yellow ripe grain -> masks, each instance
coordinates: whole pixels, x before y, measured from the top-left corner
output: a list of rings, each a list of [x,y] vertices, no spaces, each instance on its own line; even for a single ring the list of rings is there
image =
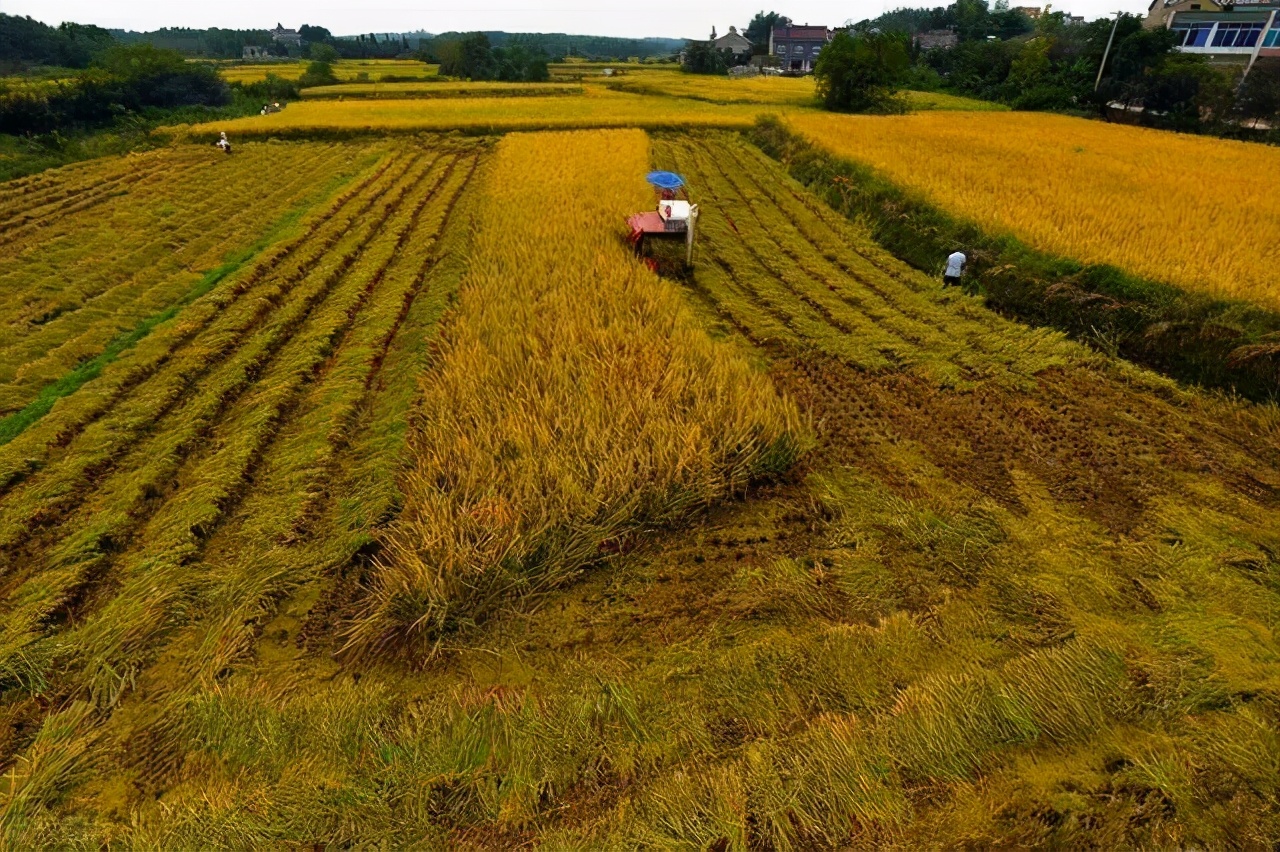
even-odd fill
[[[1041,113],[996,114],[928,113],[896,117],[792,115],[792,126],[836,155],[868,164],[892,180],[924,194],[943,209],[994,231],[1010,233],[1040,249],[1087,262],[1112,264],[1140,276],[1219,296],[1249,300],[1280,309],[1280,216],[1275,215],[1280,194],[1280,149],[1261,145],[1179,134]]]
[[[279,113],[197,125],[190,132],[202,136],[224,131],[239,137],[305,135],[330,131],[347,132],[380,131],[409,132],[458,129],[473,132],[498,132],[524,130],[627,127],[685,129],[692,127],[744,128],[751,126],[762,109],[753,105],[722,105],[685,99],[655,98],[591,88],[585,97],[460,98],[388,100],[307,101],[293,104]]]
[[[620,91],[696,99],[725,104],[751,104],[814,108],[818,106],[815,78],[762,76],[735,78],[686,74],[676,70],[622,76],[607,85]],[[1005,110],[1004,105],[937,93],[907,91],[902,94],[912,109],[929,110]]]
[[[356,81],[360,74],[366,74],[370,81],[377,82],[384,74],[400,77],[415,77],[424,79],[437,76],[438,66],[410,60],[372,60],[343,60],[333,64],[334,75],[341,81]],[[249,64],[219,63],[219,71],[222,77],[229,82],[250,83],[260,82],[270,74],[288,80],[297,80],[306,70],[309,63],[302,61],[285,61]]]
[[[734,493],[753,476],[785,466],[794,457],[799,429],[797,411],[732,347],[709,338],[674,285],[657,277],[635,258],[623,240],[625,215],[652,206],[654,196],[642,180],[650,162],[645,134],[629,130],[507,136],[500,144],[491,167],[458,306],[446,321],[434,366],[423,378],[418,433],[411,443],[413,468],[404,481],[405,509],[385,541],[386,552],[365,617],[354,629],[355,645],[371,649],[390,639],[425,633],[483,617],[513,598],[554,586],[600,556],[604,541],[680,517],[685,511]]]
[[[307,88],[301,93],[307,99],[364,98],[401,98],[486,97],[582,95],[582,86],[570,83],[443,82],[435,82],[429,79],[423,79],[415,82],[356,82],[327,86]]]

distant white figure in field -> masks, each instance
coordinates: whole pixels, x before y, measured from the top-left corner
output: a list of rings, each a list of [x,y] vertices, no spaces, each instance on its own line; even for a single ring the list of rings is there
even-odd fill
[[[231,145],[225,132],[221,132],[219,140],[214,145],[227,154],[231,154]]]
[[[948,256],[946,267],[944,274],[944,288],[948,286],[958,286],[967,260],[966,255],[960,251],[957,250]]]

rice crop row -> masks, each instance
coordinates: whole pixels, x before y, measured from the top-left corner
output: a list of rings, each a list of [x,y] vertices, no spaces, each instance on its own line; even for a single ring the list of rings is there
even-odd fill
[[[304,89],[301,95],[308,100],[362,98],[407,99],[513,97],[534,97],[580,95],[584,93],[583,87],[571,84],[553,83],[540,84],[491,82],[432,82],[428,80],[421,82],[363,83],[350,83]]]
[[[212,197],[193,192],[189,185],[181,195],[142,193],[128,199],[100,223],[79,229],[80,239],[62,237],[33,246],[1,276],[13,320],[0,336],[5,349],[0,360],[0,413],[24,407],[43,390],[151,317],[172,307],[243,259],[245,253],[279,222],[295,218],[355,165],[347,152],[332,146],[312,152],[309,171],[289,167],[283,178],[256,194],[255,204],[244,204],[241,197],[253,180],[254,168],[270,163],[271,151],[247,152],[245,168],[188,176]],[[273,150],[289,166],[301,164],[286,150]],[[154,216],[157,205],[168,215]]]
[[[1280,261],[1280,220],[1271,214],[1280,184],[1280,152],[1259,144],[1211,139],[1040,113],[976,115],[934,113],[899,117],[793,116],[787,120],[797,130],[835,155],[872,166],[891,180],[920,193],[947,212],[995,232],[1013,234],[1036,248],[1086,262],[1111,264],[1145,278],[1220,297],[1248,300],[1269,308],[1280,306],[1274,271]],[[1195,236],[1181,239],[1171,234],[1171,222],[1187,223]],[[1218,199],[1217,187],[1233,186],[1229,205]]]
[[[157,166],[164,166],[172,155],[172,151],[155,150],[135,153],[123,157],[84,161],[0,183],[0,200],[7,210],[18,212],[47,200],[62,198],[87,190],[98,184],[130,174],[153,171]]]
[[[334,287],[363,251],[363,242],[391,211],[386,201],[376,201],[366,209],[354,208],[330,223],[332,242],[316,240],[320,253],[295,255],[289,264],[252,283],[246,295],[235,300],[236,311],[225,311],[184,345],[179,355],[134,388],[122,403],[94,421],[59,453],[56,463],[48,464],[13,489],[0,512],[0,548],[13,548],[28,538],[35,524],[46,524],[91,495],[78,485],[92,477],[105,489],[102,474],[124,462],[127,472],[115,481],[124,492],[110,499],[120,512],[115,521],[128,521],[128,507],[149,489],[147,478],[129,469],[130,463],[155,467],[154,477],[162,478],[202,434],[204,424],[216,422],[227,402],[255,380],[260,369]],[[365,188],[365,193],[387,194],[407,191],[407,171],[413,164],[404,157]],[[90,550],[97,526],[114,523],[110,517],[88,516]],[[156,442],[170,449],[151,453],[134,445],[138,437]],[[69,531],[61,526],[56,532],[64,537]],[[169,430],[158,424],[167,422],[175,426]]]
[[[691,75],[675,70],[664,70],[606,80],[605,84],[611,89],[645,95],[686,98],[721,104],[753,104],[783,107],[812,108],[818,106],[815,77],[756,76],[739,78]],[[905,91],[903,96],[910,108],[921,110],[951,110],[974,111],[1005,110],[1003,105],[940,93]]]
[[[411,172],[413,187],[398,188],[384,201],[396,211],[377,235],[366,235],[367,247],[349,266],[342,264],[344,275],[304,321],[296,321],[296,332],[261,367],[257,381],[236,399],[224,402],[224,409],[208,430],[206,447],[194,447],[183,461],[177,488],[141,529],[135,546],[111,558],[111,582],[119,593],[56,639],[63,687],[87,693],[103,706],[113,704],[119,689],[129,682],[128,673],[154,652],[155,639],[182,617],[196,582],[188,565],[229,509],[243,498],[246,483],[255,479],[265,450],[277,438],[281,426],[294,415],[301,395],[313,381],[323,385],[335,351],[344,346],[354,318],[368,312],[372,299],[381,297],[385,274],[397,245],[401,245],[444,174],[439,164],[427,172]],[[288,502],[275,502],[276,511],[288,511]],[[323,463],[323,457],[315,454],[309,461]],[[95,520],[95,532],[103,528]]]
[[[64,193],[64,201],[45,205],[55,209],[39,209],[50,194],[23,197],[13,202],[17,212],[5,233],[6,239],[0,250],[10,257],[29,250],[32,244],[47,239],[54,234],[65,234],[96,215],[92,210],[105,202],[126,196],[142,187],[166,185],[187,175],[203,161],[208,159],[191,149],[173,153],[163,161],[139,162],[125,174],[108,174],[77,190]]]
[[[475,148],[389,156],[347,193],[383,225],[345,274],[217,421],[77,598],[46,622],[0,702],[0,841],[12,846],[249,847],[285,844],[435,848],[714,848],[719,850],[974,847],[1265,847],[1280,829],[1280,668],[1275,649],[1280,472],[1275,412],[1191,392],[1053,335],[1008,322],[888,256],[755,149],[727,133],[645,139],[633,131],[508,136],[472,182]],[[773,384],[809,412],[817,443],[801,474],[699,512],[694,522],[629,536],[574,520],[667,468],[646,445],[679,446],[691,490],[721,479],[739,447],[699,459],[711,423],[791,416],[755,370],[708,368],[708,362],[768,364]],[[704,211],[697,263],[684,288],[652,276],[621,248],[620,216],[652,203],[638,177],[651,166],[681,169]],[[440,625],[420,624],[411,667],[385,652],[436,597],[405,595],[379,614],[407,546],[435,564],[466,544],[468,565],[535,546],[541,506],[559,509],[561,525],[507,583],[472,575]],[[556,582],[556,552],[585,541],[562,565],[609,561],[519,608],[520,597]],[[724,376],[751,384],[719,407],[698,403],[698,392]],[[550,193],[574,215],[527,216]],[[349,209],[332,217],[341,232],[369,224]],[[238,474],[241,484],[216,508],[205,503]],[[679,516],[706,499],[673,495]],[[415,464],[395,486],[402,449]],[[323,226],[291,252],[328,240]],[[425,514],[456,499],[456,514]],[[372,643],[359,635],[381,614]]]
[[[656,147],[658,161],[688,173],[698,190],[714,198],[700,224],[711,248],[710,262],[699,269],[694,282],[723,312],[727,320],[759,345],[785,344],[799,336],[810,346],[818,341],[852,365],[869,370],[908,369],[945,386],[966,386],[976,381],[1006,381],[1027,376],[1063,360],[1062,345],[1055,334],[1030,334],[1021,347],[1012,348],[989,317],[957,315],[946,296],[925,285],[916,274],[892,259],[867,238],[854,234],[828,209],[773,178],[774,168],[757,150],[732,136],[714,136],[714,145],[662,136]]]
[[[137,510],[164,481],[193,466],[212,472],[192,475],[190,500],[166,500],[149,524],[198,542],[201,512],[218,512],[242,475],[285,411],[288,401],[364,306],[391,259],[381,252],[390,252],[431,194],[434,181],[425,181],[427,162],[416,164],[411,159],[368,188],[377,201],[355,229],[345,228],[330,257],[302,278],[274,316],[259,321],[254,333],[203,378],[196,393],[165,409],[135,447],[104,448],[111,466],[106,470],[74,441],[60,464],[53,465],[12,492],[6,503],[6,524],[15,534],[5,538],[9,547],[21,544],[30,556],[18,576],[30,578],[9,599],[6,638],[17,640],[25,625],[33,625],[88,575],[93,564],[112,559],[113,544],[133,538],[127,531],[144,520]],[[58,494],[64,495],[59,510],[67,518],[35,548],[24,529],[33,519],[32,511],[50,513]],[[101,500],[109,507],[73,514],[72,496],[86,499],[91,495],[67,493],[88,466],[96,471],[92,500]],[[144,407],[159,398],[145,382],[135,395]],[[105,430],[130,412],[118,410],[93,425]],[[164,527],[164,512],[178,512],[185,519],[178,527]],[[177,364],[154,377],[162,381]],[[91,432],[80,436],[80,442],[94,440]],[[440,178],[443,164],[430,170]],[[410,203],[392,219],[407,198]],[[390,220],[391,230],[380,230]]]
[[[115,446],[126,446],[132,429],[143,428],[181,399],[185,388],[196,382],[238,346],[245,335],[284,300],[291,288],[316,268],[333,246],[372,208],[376,196],[369,194],[396,161],[387,158],[294,234],[264,253],[247,271],[184,307],[180,316],[167,318],[155,331],[105,366],[75,393],[55,403],[47,415],[0,450],[0,491],[33,472],[48,467],[51,454],[67,455],[85,471],[93,471],[109,460]],[[72,443],[82,432],[122,403],[116,420],[103,425],[77,448]],[[54,486],[40,502],[62,492],[62,486]]]
[[[157,424],[110,476],[94,484],[94,497],[112,508],[128,505],[129,477],[151,477],[158,450],[174,484],[128,513],[111,514],[122,544],[91,557],[105,562],[94,575],[70,576],[66,543],[92,525],[100,534],[108,526],[84,513],[70,516],[65,535],[47,537],[52,556],[34,555],[52,567],[37,584],[7,585],[5,640],[8,698],[16,691],[89,698],[105,713],[128,693],[138,674],[197,611],[215,607],[198,633],[213,631],[203,666],[232,659],[254,635],[253,623],[235,617],[269,608],[293,585],[349,560],[379,518],[363,519],[365,510],[381,514],[390,509],[398,449],[393,436],[403,419],[420,363],[423,335],[437,319],[451,290],[446,274],[439,291],[423,297],[446,248],[437,243],[477,166],[480,147],[454,144],[432,153],[411,150],[382,166],[311,230],[310,238],[280,251],[287,256],[317,246],[323,256],[293,289],[279,294],[274,316],[263,317],[227,363],[203,379],[195,397],[219,397],[200,431],[200,444],[178,452],[172,432],[190,431],[194,397]],[[64,629],[38,630],[32,618],[41,598],[46,608],[68,583],[93,582],[99,589],[74,603],[78,617]],[[15,780],[0,813],[7,838],[19,811],[69,779],[36,774]],[[92,744],[107,715],[79,713],[64,734]],[[350,472],[336,462],[349,441],[368,454],[349,458]],[[310,526],[316,513],[337,515],[341,524]],[[243,377],[240,387],[220,391],[224,377]],[[48,731],[67,721],[55,712],[46,721]],[[196,557],[211,575],[203,581],[194,573]],[[255,271],[266,281],[282,271],[269,267]],[[366,437],[360,422],[377,425],[377,432]],[[327,226],[341,236],[325,245]],[[21,640],[19,623],[35,631]],[[346,497],[338,494],[339,482],[350,486]],[[344,502],[359,495],[370,504]],[[249,541],[249,549],[225,545]],[[465,237],[465,222],[453,230]]]
[[[687,313],[677,292],[628,254],[618,233],[625,213],[648,204],[643,182],[648,146],[642,132],[512,135],[498,146],[459,307],[449,317],[436,365],[424,380],[419,429],[412,440],[413,468],[404,481],[405,507],[385,541],[388,555],[375,574],[368,608],[352,628],[353,648],[364,652],[397,642],[419,656],[445,633],[517,600],[558,585],[600,556],[605,543],[633,534],[641,525],[666,522],[741,489],[754,477],[783,469],[800,445],[795,411],[735,353],[712,342]],[[572,199],[573,217],[527,215],[542,198]]]
[[[761,108],[754,105],[720,105],[685,99],[654,98],[587,87],[584,97],[456,98],[421,100],[380,100],[308,101],[291,105],[280,113],[197,125],[184,130],[194,137],[203,139],[224,130],[238,137],[299,137],[386,132],[400,133],[455,130],[471,133],[494,133],[521,130],[634,127],[679,129],[689,127],[744,128],[752,124]]]
[[[0,665],[6,680],[43,681],[43,670],[55,661],[32,656],[44,631],[39,626],[60,608],[73,607],[110,565],[113,584],[127,583],[135,570],[149,576],[169,576],[188,562],[232,500],[292,398],[366,294],[366,282],[357,276],[363,245],[373,233],[356,231],[336,248],[341,254],[299,288],[284,309],[204,380],[197,392],[152,427],[152,432],[117,460],[110,475],[99,475],[92,497],[101,504],[65,518],[52,535],[31,537],[42,545],[25,563],[6,605],[6,624],[0,644]],[[162,604],[123,622],[107,618],[106,651],[75,661],[90,668],[93,694],[102,701],[124,686],[125,681],[111,666],[112,646],[118,654],[128,649],[127,634],[165,623],[167,610]],[[391,186],[371,224],[376,228],[417,181],[412,171]],[[181,586],[172,584],[156,587],[161,601],[177,601]],[[150,518],[141,510],[167,489],[171,492]],[[109,612],[134,602],[113,597],[106,605]],[[19,490],[17,506],[30,505],[30,494]]]
[[[430,78],[438,75],[438,66],[410,60],[386,60],[369,59],[365,60],[341,60],[333,64],[334,75],[341,81],[356,81],[363,75],[375,81],[384,76]],[[262,81],[270,74],[287,80],[298,80],[306,70],[308,63],[304,61],[283,61],[268,63],[234,63],[224,64],[219,67],[219,73],[226,81],[250,84]]]

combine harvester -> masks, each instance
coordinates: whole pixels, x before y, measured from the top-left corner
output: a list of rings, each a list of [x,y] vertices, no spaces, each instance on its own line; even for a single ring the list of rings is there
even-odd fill
[[[645,255],[649,239],[682,239],[686,245],[684,264],[685,270],[692,267],[698,206],[689,202],[685,181],[681,176],[669,171],[655,171],[647,174],[646,179],[655,189],[658,195],[656,210],[638,213],[628,217],[627,223],[631,230],[628,240],[634,247],[637,254],[645,258],[647,264],[657,272],[658,262],[652,255]]]

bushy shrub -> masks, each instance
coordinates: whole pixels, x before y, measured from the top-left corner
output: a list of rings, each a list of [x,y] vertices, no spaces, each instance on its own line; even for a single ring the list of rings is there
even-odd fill
[[[332,85],[339,83],[330,63],[319,61],[314,61],[309,64],[307,69],[298,81],[299,88],[307,88]]]

